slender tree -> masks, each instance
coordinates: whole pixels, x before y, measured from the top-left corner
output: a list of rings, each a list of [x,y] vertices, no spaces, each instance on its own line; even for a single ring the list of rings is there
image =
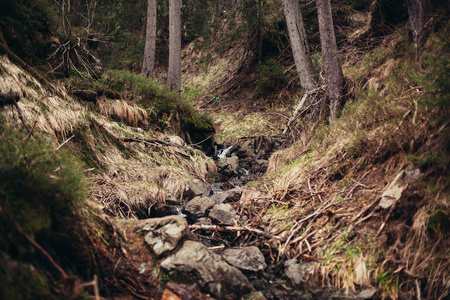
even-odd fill
[[[146,25],[146,41],[145,45],[143,65],[142,69],[141,74],[147,77],[153,77],[154,69],[155,58],[156,42],[156,17],[157,9],[156,0],[148,0],[147,18]]]
[[[181,90],[181,14],[182,0],[169,0],[169,65],[168,74],[167,85],[170,90],[175,91],[179,93]]]
[[[309,92],[317,88],[318,84],[317,83],[318,79],[312,63],[309,50],[299,4],[299,0],[283,0],[284,12],[287,24],[290,41],[291,46],[295,63],[299,76],[301,85],[303,89]]]
[[[409,16],[409,22],[411,29],[413,33],[416,55],[416,60],[418,57],[418,53],[423,35],[423,31],[426,22],[430,7],[430,0],[406,0],[406,3]]]
[[[316,0],[318,15],[320,36],[323,61],[324,61],[326,89],[329,100],[330,112],[330,125],[334,122],[341,99],[343,88],[343,75],[338,56],[338,53],[333,24],[330,0]]]

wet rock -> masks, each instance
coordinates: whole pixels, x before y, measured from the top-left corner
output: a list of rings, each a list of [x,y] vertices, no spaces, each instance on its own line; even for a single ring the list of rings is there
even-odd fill
[[[219,159],[216,163],[221,173],[222,173],[229,176],[236,175],[239,173],[239,167],[240,169],[239,163],[239,159],[236,155],[231,157],[227,157]]]
[[[253,173],[262,173],[266,172],[267,169],[269,164],[268,160],[263,159],[259,159],[254,162],[253,163],[251,169]]]
[[[210,185],[198,179],[193,179],[187,183],[185,190],[183,193],[183,199],[192,199],[197,196],[208,196],[212,193]]]
[[[179,216],[166,216],[168,217],[148,219],[144,222],[141,228],[142,231],[146,232],[148,231],[144,238],[145,242],[150,246],[154,253],[158,256],[165,252],[170,251],[176,248],[181,239],[188,233],[188,225],[185,219]]]
[[[250,139],[245,141],[244,141],[240,147],[239,151],[237,151],[237,156],[238,154],[239,158],[253,157],[255,156],[254,141]]]
[[[227,180],[228,177],[218,172],[212,171],[208,171],[207,175],[206,173],[206,178],[209,183],[223,182]]]
[[[288,264],[285,271],[285,275],[291,282],[294,287],[308,287],[308,288],[316,286],[314,279],[314,263],[302,263],[304,264],[296,263],[292,264]]]
[[[222,258],[230,264],[240,269],[240,270],[249,271],[255,272],[262,271],[267,267],[264,257],[259,248],[254,246],[246,247],[236,249],[228,249],[224,250],[222,254]]]
[[[254,288],[245,276],[236,268],[226,263],[220,256],[209,251],[206,246],[198,242],[186,240],[181,248],[178,252],[161,262],[161,267],[166,270],[171,271],[175,271],[181,274],[193,274],[200,285],[208,292],[214,296],[221,299],[227,298],[234,299],[238,298],[245,293],[254,290]]]
[[[239,216],[238,215],[230,204],[216,204],[211,210],[209,214],[209,216],[211,219],[223,224],[228,225],[233,225],[234,221],[238,221],[239,220]]]
[[[179,215],[179,212],[176,207],[168,205],[162,203],[159,205],[154,205],[150,207],[150,217],[152,218],[159,217],[163,217],[173,215]]]
[[[176,283],[170,280],[166,285],[166,287],[162,296],[161,300],[215,300],[208,295],[201,293],[197,284],[187,285]]]
[[[212,196],[210,197],[215,200],[217,204],[233,202],[236,202],[240,200],[243,190],[240,186],[235,188],[231,189]]]
[[[191,216],[197,218],[202,217],[207,215],[207,210],[211,209],[216,203],[214,200],[208,197],[201,196],[197,196],[188,202],[185,207],[185,211]]]

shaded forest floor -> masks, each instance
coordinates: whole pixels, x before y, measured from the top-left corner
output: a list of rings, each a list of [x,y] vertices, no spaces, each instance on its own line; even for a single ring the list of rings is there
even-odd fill
[[[64,86],[44,84],[12,63],[5,57],[1,57],[1,92],[16,90],[25,95],[19,103],[25,122],[35,125],[36,139],[50,145],[51,149],[67,148],[82,162],[74,168],[88,180],[89,201],[74,208],[82,217],[81,227],[74,228],[61,226],[66,220],[53,219],[59,208],[54,201],[55,213],[49,213],[49,219],[35,217],[47,209],[29,208],[29,218],[22,214],[23,206],[6,206],[0,213],[1,224],[11,224],[11,213],[37,242],[45,246],[50,255],[73,276],[60,276],[43,253],[30,245],[25,234],[10,237],[7,228],[0,233],[11,241],[2,245],[0,273],[11,288],[3,292],[9,297],[20,292],[21,284],[28,286],[24,298],[98,297],[93,286],[99,287],[102,296],[114,299],[158,299],[173,275],[160,269],[156,258],[141,242],[142,238],[135,229],[140,220],[150,217],[150,209],[172,202],[180,205],[186,188],[193,180],[210,181],[208,176],[218,171],[216,163],[195,146],[213,133],[211,123],[215,125],[216,143],[231,145],[253,138],[283,138],[283,147],[271,155],[264,175],[246,183],[239,201],[233,203],[234,208],[244,220],[236,232],[222,225],[223,234],[209,233],[209,243],[227,241],[231,247],[257,245],[269,266],[270,282],[288,286],[287,291],[299,290],[313,297],[358,297],[360,292],[375,287],[375,298],[410,298],[445,299],[449,291],[449,150],[449,25],[447,17],[434,19],[417,59],[407,27],[400,27],[384,36],[359,38],[340,47],[347,93],[340,116],[331,127],[322,112],[326,104],[310,102],[283,136],[282,131],[299,99],[297,87],[289,81],[262,97],[255,82],[260,79],[250,65],[241,72],[246,56],[243,48],[233,47],[203,63],[198,60],[208,55],[203,51],[187,47],[184,53],[184,102],[155,84],[127,72],[109,71],[95,85],[67,81]],[[5,165],[30,166],[29,174],[40,174],[32,166],[49,166],[42,176],[59,184],[67,163],[52,166],[53,157],[34,158],[36,150],[21,155],[19,144],[27,145],[22,124],[13,105],[2,109],[10,130],[1,130],[2,144],[15,145],[8,150],[18,154],[16,161],[2,163],[0,175],[8,179],[11,169]],[[307,266],[306,279],[297,284],[285,274],[289,263]],[[338,291],[338,295],[323,295],[316,291],[326,288]],[[192,106],[208,113],[212,119],[197,113]],[[8,131],[21,132],[18,138],[8,136]],[[77,182],[68,180],[68,186],[78,187]],[[100,281],[89,284],[95,273]],[[278,295],[267,293],[265,297],[275,299]],[[30,285],[24,274],[33,279]],[[210,297],[202,294],[195,299]],[[47,237],[58,236],[60,240]]]

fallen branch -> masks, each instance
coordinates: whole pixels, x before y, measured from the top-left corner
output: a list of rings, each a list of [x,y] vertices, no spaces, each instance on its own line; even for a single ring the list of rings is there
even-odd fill
[[[11,218],[12,221],[14,225],[20,234],[22,234],[29,243],[39,251],[41,252],[41,253],[48,261],[60,274],[63,280],[64,279],[68,279],[69,277],[65,272],[53,259],[47,251],[43,248],[26,233],[23,229],[15,220]]]
[[[36,118],[31,129],[28,134],[24,140],[24,143],[31,137],[34,130],[38,121],[38,118],[40,114],[39,113],[36,117]]]
[[[15,98],[12,100],[14,101],[14,105],[18,113],[19,117],[28,133],[32,135],[31,129],[30,129],[26,123],[21,111],[20,107],[19,107],[17,102]]]
[[[229,226],[209,225],[190,225],[189,228],[194,231],[197,230],[213,231],[226,232],[230,232],[247,231],[255,233],[259,235],[261,235],[269,239],[274,238],[279,239],[279,237],[274,236],[271,234],[258,229],[248,228],[250,227],[244,226]]]
[[[133,137],[120,137],[119,139],[124,142],[138,142],[147,143],[155,145],[164,146],[168,146],[179,147],[179,146],[159,139],[149,139]]]
[[[73,138],[76,136],[74,135],[73,135],[70,137],[61,144],[54,150],[57,151],[60,149]]]
[[[310,94],[309,92],[308,92],[304,94],[301,100],[294,111],[294,112],[291,118],[289,118],[289,119],[284,130],[283,129],[283,134],[285,134],[290,127],[290,124],[293,122],[297,115],[299,111],[303,106],[307,98]]]

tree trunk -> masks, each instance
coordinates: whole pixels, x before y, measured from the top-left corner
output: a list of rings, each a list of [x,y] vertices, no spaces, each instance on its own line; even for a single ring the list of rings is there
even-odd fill
[[[169,64],[167,84],[168,88],[173,91],[180,93],[181,89],[181,14],[182,0],[169,0]]]
[[[144,53],[143,67],[142,68],[141,74],[147,77],[153,77],[155,60],[156,40],[156,17],[157,9],[156,0],[148,0],[148,5],[146,27],[146,41]]]
[[[310,55],[301,13],[298,0],[283,0],[284,12],[287,24],[290,41],[295,63],[299,76],[302,88],[308,92],[317,88],[317,82],[318,78],[313,66]]]
[[[326,90],[329,98],[330,114],[329,120],[331,125],[334,122],[342,95],[343,85],[343,73],[339,62],[337,46],[334,32],[330,0],[316,0],[316,2],[318,13],[319,26],[322,54],[325,72]]]
[[[409,16],[409,22],[411,29],[413,33],[415,50],[416,52],[416,60],[418,57],[418,53],[423,35],[423,30],[425,26],[427,16],[429,12],[430,6],[430,0],[406,0],[406,3]]]

